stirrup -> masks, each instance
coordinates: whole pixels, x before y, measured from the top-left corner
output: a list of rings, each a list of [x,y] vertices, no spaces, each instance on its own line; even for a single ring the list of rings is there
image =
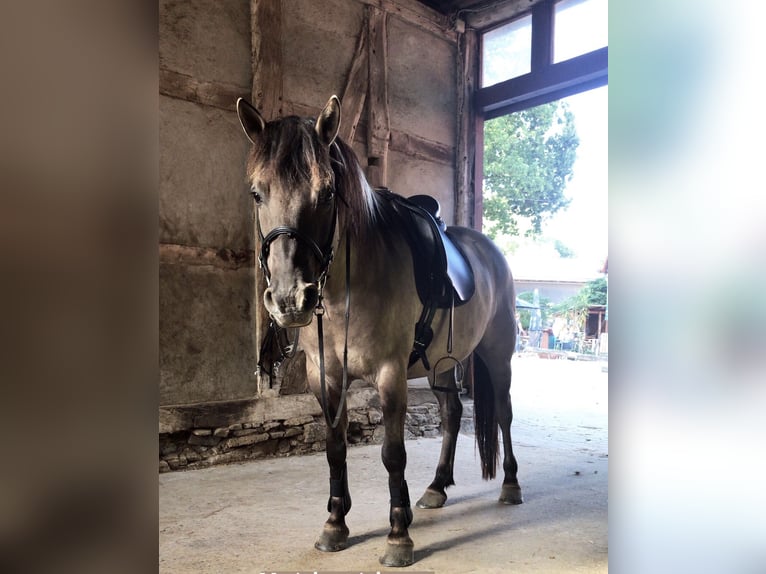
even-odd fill
[[[461,362],[452,355],[448,355],[439,359],[434,366],[432,373],[429,374],[429,382],[431,389],[435,391],[455,393],[460,395],[465,394],[466,390],[463,386],[462,383],[464,379],[464,368]],[[453,373],[453,379],[455,383],[455,388],[453,388],[436,385],[436,374],[439,364],[444,360],[454,362]]]

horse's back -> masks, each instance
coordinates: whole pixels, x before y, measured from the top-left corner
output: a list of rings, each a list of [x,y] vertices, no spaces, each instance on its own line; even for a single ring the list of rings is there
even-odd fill
[[[500,289],[508,285],[513,286],[512,274],[508,263],[504,255],[491,239],[480,232],[470,228],[459,226],[449,226],[448,230],[450,237],[470,263],[475,275],[491,273],[493,284]]]

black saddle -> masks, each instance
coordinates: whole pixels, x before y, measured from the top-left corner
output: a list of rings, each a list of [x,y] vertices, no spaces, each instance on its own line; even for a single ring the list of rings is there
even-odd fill
[[[424,308],[415,330],[415,339],[409,365],[414,364],[418,359],[422,360],[426,369],[431,370],[425,351],[434,336],[430,326],[437,308],[448,308],[461,305],[470,300],[475,290],[474,274],[469,262],[450,237],[450,231],[440,217],[438,200],[428,195],[418,195],[406,198],[384,188],[375,189],[389,200],[399,217],[412,254],[414,271],[418,294]]]
[[[437,275],[447,273],[443,291],[445,296],[439,300],[438,305],[443,308],[451,306],[453,302],[457,306],[469,301],[475,290],[475,285],[473,271],[469,262],[452,238],[452,234],[440,216],[440,205],[436,199],[427,195],[415,195],[407,199],[427,212],[435,224],[437,233],[433,233],[433,228],[429,219],[428,223],[431,233],[422,233],[422,229],[415,230],[420,235],[419,239],[429,243],[432,239],[435,244],[426,246],[425,251],[432,251],[439,266]],[[454,298],[446,296],[450,286],[454,291]]]

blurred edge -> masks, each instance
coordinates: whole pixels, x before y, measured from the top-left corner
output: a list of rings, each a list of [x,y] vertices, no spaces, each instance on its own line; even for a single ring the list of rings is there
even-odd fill
[[[76,1],[5,5],[0,23],[0,59],[4,73],[0,165],[0,298],[2,302],[0,430],[4,439],[4,472],[0,474],[0,572],[152,572],[157,564],[156,401],[157,385],[157,58],[158,7],[155,3]]]
[[[0,429],[7,438],[0,484],[0,571],[131,572],[153,570],[157,560],[156,424],[157,362],[156,232],[157,212],[157,5],[87,1],[4,7],[0,25],[5,90],[2,107],[0,221],[1,298],[2,304]],[[764,7],[750,2],[717,3],[612,2],[610,25],[610,284],[612,463],[610,563],[618,572],[755,572],[763,566],[764,494],[759,478],[764,465],[764,405],[766,252],[760,135],[766,131],[752,74],[762,68]]]
[[[738,1],[726,3],[654,0],[640,3],[612,2],[610,8],[610,421],[610,566],[618,572],[762,572],[766,553],[764,544],[766,496],[760,477],[766,466],[766,428],[762,423],[766,397],[766,199],[763,189],[763,146],[760,140],[766,124],[756,79],[762,69],[764,8],[761,4]]]

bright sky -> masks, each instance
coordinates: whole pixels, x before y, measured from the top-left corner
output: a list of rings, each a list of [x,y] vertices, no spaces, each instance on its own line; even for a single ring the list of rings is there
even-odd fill
[[[557,214],[543,226],[543,239],[559,240],[575,253],[575,258],[567,260],[561,259],[553,248],[552,243],[521,245],[510,259],[515,276],[523,278],[578,279],[596,277],[608,254],[608,85],[566,98],[574,115],[577,132],[580,140],[572,178],[565,190],[565,195],[572,200],[567,209]]]
[[[573,177],[565,189],[566,196],[572,199],[568,209],[556,215],[548,225],[548,235],[559,239],[585,261],[589,260],[603,263],[607,255],[608,243],[608,86],[571,96],[567,99],[575,117],[575,123],[580,142],[573,170]]]
[[[543,224],[542,241],[533,241],[517,238],[520,244],[509,259],[515,276],[520,278],[559,279],[589,279],[597,277],[608,254],[608,87],[604,86],[566,98],[575,119],[576,130],[580,140],[572,178],[563,192],[571,201],[568,207]],[[562,0],[556,4],[554,36],[554,60],[558,62],[608,45],[608,0]],[[494,42],[490,59],[494,66],[488,66],[494,74],[487,82],[500,81],[524,71],[515,69],[515,62],[530,58],[531,18],[526,18],[515,22],[487,34],[487,40]],[[555,239],[574,252],[574,258],[561,258],[553,246]]]

